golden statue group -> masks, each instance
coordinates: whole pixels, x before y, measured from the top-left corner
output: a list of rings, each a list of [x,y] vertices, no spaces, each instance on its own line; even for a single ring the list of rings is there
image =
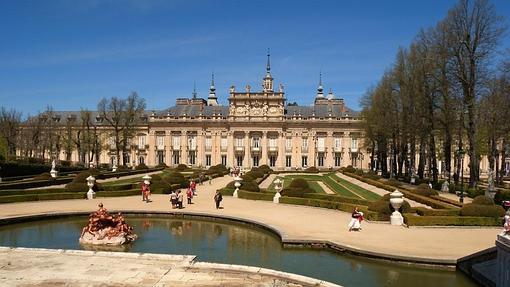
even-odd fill
[[[99,204],[99,209],[89,215],[89,220],[88,225],[83,228],[80,237],[79,242],[83,244],[104,245],[120,245],[131,242],[137,239],[137,235],[133,233],[133,228],[126,223],[121,213],[111,216],[104,207],[102,203]]]

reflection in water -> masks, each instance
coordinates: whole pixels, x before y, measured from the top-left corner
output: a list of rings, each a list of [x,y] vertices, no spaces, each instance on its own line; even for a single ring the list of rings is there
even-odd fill
[[[279,238],[263,230],[242,225],[220,223],[215,221],[188,220],[159,217],[127,217],[126,221],[134,228],[140,239],[120,250],[106,250],[115,251],[144,252],[174,254],[197,255],[197,260],[202,261],[258,266],[305,275],[337,283],[344,286],[411,286],[415,287],[434,286],[476,286],[458,272],[432,270],[417,268],[352,256],[339,254],[327,251],[295,248],[283,250]],[[75,217],[0,226],[0,245],[7,246],[76,249],[82,249],[78,242],[81,226],[87,221],[87,217]]]

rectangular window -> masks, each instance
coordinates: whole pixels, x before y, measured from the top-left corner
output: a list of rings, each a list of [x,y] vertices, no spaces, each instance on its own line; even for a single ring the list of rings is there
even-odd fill
[[[286,156],[286,167],[291,167],[291,163],[292,165],[291,160],[291,156]]]
[[[138,142],[138,147],[142,149],[143,148],[145,148],[146,138],[146,136],[145,135],[141,135],[140,137],[139,135]]]
[[[180,152],[178,151],[174,151],[173,154],[173,164],[176,165],[180,164]]]
[[[337,148],[338,151],[341,147],[341,138],[337,137],[335,138],[334,139],[334,147]]]
[[[222,165],[227,166],[227,155],[222,155],[221,157],[221,161]]]
[[[196,136],[189,136],[188,139],[188,148],[191,150],[196,150]]]
[[[221,137],[221,143],[220,141],[221,147],[222,150],[226,150],[228,145],[228,142],[227,137]]]
[[[164,151],[160,150],[161,151],[157,151],[157,160],[158,164],[161,164],[165,162],[164,155]]]
[[[341,166],[341,159],[340,154],[336,153],[338,154],[335,154],[335,166],[337,167]]]
[[[211,166],[211,155],[206,155],[206,159],[205,162],[206,160],[206,165],[207,167]]]
[[[174,148],[180,148],[181,144],[181,141],[180,136],[173,136],[172,139],[172,143]]]
[[[243,157],[242,155],[238,155],[237,157],[236,155],[236,159],[237,165],[238,167],[242,167],[243,165]]]
[[[273,138],[269,138],[269,146],[274,148],[277,147],[277,138],[271,137]]]
[[[244,138],[239,138],[239,137],[235,139],[235,146],[238,147],[242,147],[244,146],[243,142]]]
[[[254,167],[258,167],[259,165],[259,156],[253,156],[253,165]]]
[[[158,136],[157,139],[157,144],[158,148],[163,147],[164,147],[165,143],[164,142],[164,136]]]
[[[356,152],[358,148],[358,139],[356,138],[352,138],[351,141],[351,151]]]
[[[188,159],[189,159],[188,161],[189,165],[195,165],[196,160],[196,156],[195,151],[190,151],[189,154]]]
[[[252,138],[252,147],[257,148],[261,147],[260,146],[260,138],[256,137]]]
[[[307,156],[302,156],[302,167],[304,168],[308,167],[307,162]]]
[[[304,149],[308,148],[308,138],[304,137],[306,138],[302,138],[302,148],[304,148]]]
[[[277,158],[277,156],[273,155],[269,157],[269,163],[270,167],[275,167]]]
[[[319,153],[318,156],[318,166],[320,167],[324,166],[324,155],[323,153]]]
[[[285,143],[286,150],[291,150],[292,148],[292,138],[287,137]]]
[[[206,137],[205,140],[205,146],[207,150],[210,150],[212,146],[212,141],[211,137]]]
[[[322,149],[324,149],[325,145],[325,139],[324,137],[321,137],[317,138],[317,148]]]

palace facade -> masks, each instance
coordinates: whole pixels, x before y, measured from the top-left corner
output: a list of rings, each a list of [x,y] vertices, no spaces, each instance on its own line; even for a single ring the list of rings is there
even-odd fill
[[[191,166],[207,167],[218,164],[223,164],[228,167],[240,167],[246,169],[266,164],[277,170],[295,170],[314,166],[320,169],[338,168],[349,165],[356,167],[368,168],[368,155],[362,146],[363,130],[363,120],[356,111],[349,109],[342,99],[335,97],[332,92],[324,94],[320,79],[313,106],[287,105],[284,90],[281,84],[275,89],[268,55],[265,76],[262,82],[262,90],[254,92],[248,84],[242,92],[233,86],[229,89],[228,106],[219,105],[213,75],[207,99],[197,97],[194,91],[192,98],[178,98],[175,105],[165,110],[150,112],[145,115],[141,124],[137,124],[135,136],[131,141],[126,161],[133,165],[144,164],[152,166],[164,163],[169,166],[184,164]],[[113,164],[117,162],[113,138],[105,139],[107,148],[100,153],[100,162]],[[80,119],[79,112],[55,113],[58,118]],[[108,129],[97,112],[93,112],[93,116],[108,138]],[[78,154],[75,150],[71,156],[71,161],[78,161]],[[64,151],[59,151],[59,158],[63,160],[67,157]]]

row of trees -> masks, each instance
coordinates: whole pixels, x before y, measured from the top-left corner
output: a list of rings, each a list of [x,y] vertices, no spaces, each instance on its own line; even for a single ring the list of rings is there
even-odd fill
[[[507,156],[510,127],[510,62],[497,61],[499,42],[505,29],[503,18],[497,14],[493,5],[486,0],[460,0],[436,26],[420,32],[408,48],[399,48],[394,64],[386,71],[377,85],[369,90],[362,100],[363,114],[366,119],[366,146],[372,151],[371,162],[374,169],[381,170],[384,176],[411,176],[416,171],[420,179],[429,175],[434,182],[438,180],[438,161],[443,160],[445,173],[448,177],[453,173],[454,180],[458,181],[461,167],[459,158],[467,151],[470,183],[471,188],[479,181],[481,156],[488,156],[491,169],[496,171],[498,183],[502,181],[504,161]]]
[[[73,151],[77,152],[80,163],[87,165],[91,163],[99,164],[99,159],[101,152],[110,148],[109,139],[113,142],[116,158],[122,160],[118,163],[126,166],[130,145],[130,141],[135,135],[136,127],[140,122],[145,109],[145,100],[134,92],[124,99],[115,97],[109,99],[103,98],[98,104],[97,112],[82,110],[78,113],[57,113],[49,106],[44,113],[34,116],[30,116],[23,120],[21,113],[13,109],[7,110],[3,106],[0,110],[0,158],[14,159],[18,156],[22,158],[33,158],[43,160],[54,157],[64,151],[66,156],[66,161],[71,161]]]

